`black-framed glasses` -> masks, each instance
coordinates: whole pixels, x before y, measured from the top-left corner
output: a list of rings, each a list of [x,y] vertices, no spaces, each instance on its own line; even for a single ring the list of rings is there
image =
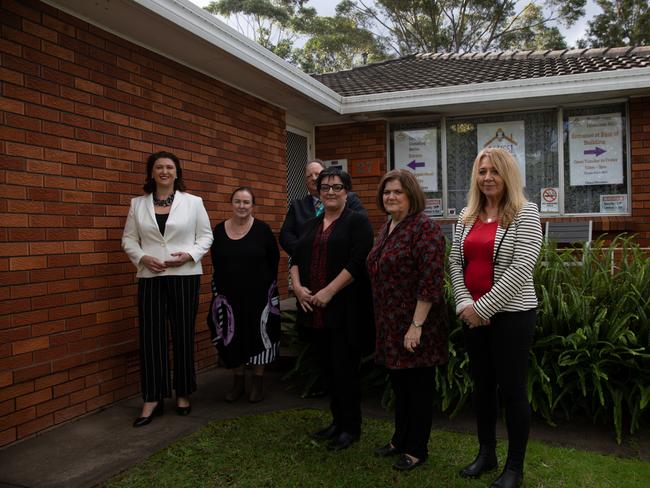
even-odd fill
[[[344,188],[344,184],[335,184],[331,185],[327,184],[321,184],[320,189],[321,192],[325,192],[325,193],[329,192],[330,189],[337,193],[341,192]]]

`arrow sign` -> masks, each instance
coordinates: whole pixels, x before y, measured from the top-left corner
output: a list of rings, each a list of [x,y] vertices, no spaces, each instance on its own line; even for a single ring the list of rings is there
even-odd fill
[[[425,166],[425,162],[416,162],[416,160],[412,160],[411,162],[406,165],[410,168],[412,169],[410,170],[414,170],[418,167],[423,167]]]
[[[599,147],[595,147],[595,149],[584,150],[584,154],[587,155],[594,155],[597,157],[606,152],[607,151]]]

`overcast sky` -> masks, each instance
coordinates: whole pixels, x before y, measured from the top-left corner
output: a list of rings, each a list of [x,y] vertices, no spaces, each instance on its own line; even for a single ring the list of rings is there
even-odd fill
[[[587,0],[586,15],[573,26],[569,29],[560,28],[565,37],[569,47],[574,47],[577,40],[584,36],[584,32],[587,26],[587,21],[600,12],[600,8],[596,5],[594,0]],[[333,16],[335,13],[335,7],[339,2],[339,0],[309,0],[308,5],[315,8],[320,16]],[[209,4],[211,0],[189,0],[193,3],[202,7]]]

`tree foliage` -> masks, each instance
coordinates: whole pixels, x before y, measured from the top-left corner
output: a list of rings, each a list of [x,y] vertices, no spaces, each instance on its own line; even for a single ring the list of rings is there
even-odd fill
[[[399,56],[415,52],[463,52],[511,49],[549,48],[564,47],[564,42],[556,24],[571,25],[584,14],[585,0],[546,0],[536,3],[532,1],[525,3],[514,0],[374,0],[343,0],[348,11],[361,12],[370,24],[374,25],[373,31],[380,32],[386,47]]]
[[[596,0],[603,13],[595,16],[592,21],[588,22],[587,36],[578,42],[579,47],[606,47],[629,46],[638,46],[650,44],[650,12],[648,0]]]

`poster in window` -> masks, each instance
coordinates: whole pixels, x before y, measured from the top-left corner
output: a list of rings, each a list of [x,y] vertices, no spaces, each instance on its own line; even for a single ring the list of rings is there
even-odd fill
[[[479,151],[488,147],[504,149],[514,155],[519,165],[523,182],[525,185],[526,177],[525,157],[526,153],[525,148],[525,125],[523,120],[520,121],[513,121],[493,123],[477,124],[477,140]]]
[[[612,184],[623,184],[622,117],[620,113],[611,113],[609,114],[569,117],[568,122],[570,165],[570,186],[578,186]]]
[[[437,164],[437,128],[431,128],[420,130],[413,130],[395,131],[394,136],[395,158],[395,169],[405,169],[413,171],[419,182],[425,192],[434,192],[438,191]]]

